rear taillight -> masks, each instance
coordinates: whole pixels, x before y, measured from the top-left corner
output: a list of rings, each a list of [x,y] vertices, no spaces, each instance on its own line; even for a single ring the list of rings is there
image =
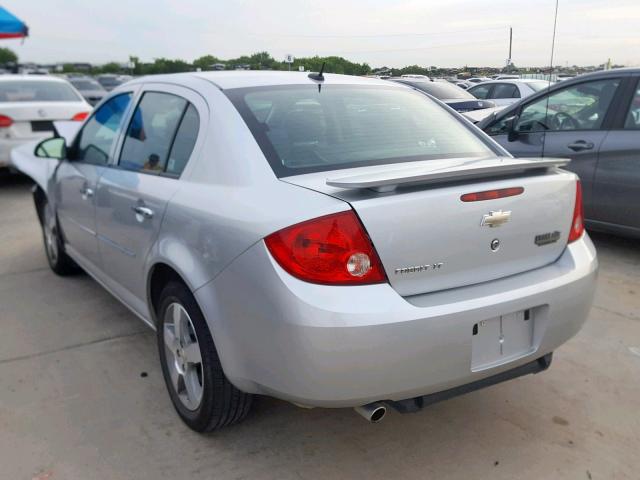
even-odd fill
[[[83,121],[86,119],[89,114],[89,112],[80,112],[76,114],[70,119],[73,121]]]
[[[584,215],[583,211],[582,190],[580,181],[578,180],[576,183],[576,190],[575,203],[573,215],[568,241],[569,243],[579,239],[582,235],[584,231]]]
[[[13,119],[5,115],[0,115],[0,128],[6,128],[10,127],[13,123]]]
[[[355,213],[351,210],[317,218],[285,228],[266,237],[265,242],[270,252],[282,268],[290,274],[304,281],[329,285],[360,285],[386,282],[386,276],[376,252],[365,230]]]

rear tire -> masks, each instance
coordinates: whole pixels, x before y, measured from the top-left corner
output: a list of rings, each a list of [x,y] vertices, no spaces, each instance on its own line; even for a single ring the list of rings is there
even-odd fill
[[[157,311],[158,322],[157,339],[162,371],[171,400],[179,416],[192,429],[198,432],[209,432],[238,422],[245,418],[251,408],[252,396],[239,390],[231,384],[224,374],[210,331],[202,313],[189,289],[182,283],[173,281],[167,284],[160,294]]]
[[[48,201],[44,200],[42,207],[42,229],[45,252],[50,267],[57,275],[64,276],[75,274],[81,271],[80,267],[75,263],[73,259],[66,254],[59,227],[56,216],[51,206]]]

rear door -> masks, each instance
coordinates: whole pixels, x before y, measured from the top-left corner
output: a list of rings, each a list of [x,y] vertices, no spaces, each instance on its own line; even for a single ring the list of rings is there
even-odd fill
[[[640,84],[637,79],[633,79],[633,87],[626,103],[626,108],[619,110],[625,115],[616,120],[617,125],[608,133],[601,146],[594,184],[594,215],[587,218],[636,230],[640,234]]]
[[[619,102],[619,88],[622,78],[610,78],[576,84],[549,93],[529,103],[525,103],[520,109],[514,129],[518,136],[510,141],[505,129],[504,118],[489,126],[484,130],[512,154],[517,157],[533,157],[538,156],[571,158],[571,163],[565,168],[578,174],[582,182],[585,213],[588,219],[595,215],[594,204],[593,183],[598,157],[598,151],[605,137],[615,109],[610,107]]]
[[[146,295],[144,277],[144,261],[158,234],[167,203],[181,185],[179,178],[188,162],[197,140],[203,138],[208,116],[207,106],[202,97],[190,90],[176,86],[147,84],[142,91],[123,138],[119,156],[101,178],[98,186],[97,227],[99,246],[106,274],[117,284],[116,290],[130,305],[142,307]]]
[[[100,265],[96,236],[95,219],[95,192],[98,179],[104,172],[109,161],[113,154],[122,123],[130,103],[132,92],[125,92],[110,99],[96,111],[79,132],[74,143],[69,150],[69,158],[61,162],[55,172],[55,187],[54,194],[58,217],[65,239],[71,250],[96,267]]]

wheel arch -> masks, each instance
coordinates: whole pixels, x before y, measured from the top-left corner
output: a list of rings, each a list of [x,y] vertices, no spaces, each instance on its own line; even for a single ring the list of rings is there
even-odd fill
[[[150,267],[147,277],[147,296],[149,308],[153,323],[157,326],[157,313],[156,309],[159,302],[160,295],[163,289],[169,282],[174,281],[184,284],[190,291],[194,291],[180,272],[173,266],[166,262],[158,261]]]

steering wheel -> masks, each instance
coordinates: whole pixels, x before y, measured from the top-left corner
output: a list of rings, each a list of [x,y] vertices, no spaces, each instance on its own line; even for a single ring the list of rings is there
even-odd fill
[[[580,123],[573,117],[569,114],[565,112],[557,112],[554,116],[550,118],[550,128],[553,130],[576,130],[581,128]]]

